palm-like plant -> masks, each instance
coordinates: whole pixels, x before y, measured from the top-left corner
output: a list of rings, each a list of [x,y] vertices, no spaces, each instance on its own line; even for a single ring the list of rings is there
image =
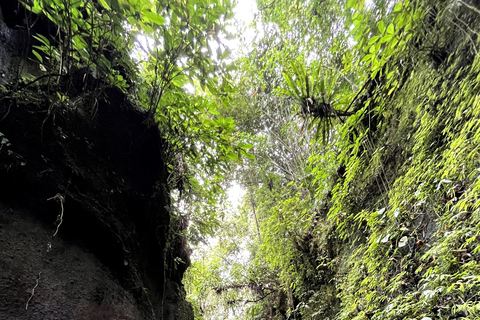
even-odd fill
[[[285,93],[294,99],[299,106],[301,115],[305,121],[304,126],[308,122],[310,127],[318,122],[316,137],[321,134],[324,141],[326,141],[336,119],[343,121],[343,118],[354,114],[354,112],[341,110],[334,107],[334,97],[338,88],[339,73],[333,70],[328,69],[322,70],[321,68],[317,68],[313,65],[308,73],[302,64],[291,63],[293,76],[287,72],[282,73],[289,88]],[[314,121],[309,121],[312,117]]]

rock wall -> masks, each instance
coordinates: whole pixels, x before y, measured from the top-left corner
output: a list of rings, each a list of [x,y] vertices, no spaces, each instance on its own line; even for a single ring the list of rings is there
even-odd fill
[[[69,98],[77,103],[53,103],[49,97],[52,93],[39,86],[18,87],[10,82],[16,78],[12,68],[18,70],[18,55],[26,50],[22,47],[24,34],[0,20],[0,69],[5,75],[2,82],[6,85],[0,92],[0,319],[193,319],[193,311],[186,301],[181,279],[189,260],[184,243],[177,235],[180,227],[171,220],[166,171],[163,155],[165,144],[155,126],[146,126],[146,115],[131,104],[122,92],[106,88],[95,98],[75,86],[75,79],[86,79],[80,71],[66,79],[71,87]]]

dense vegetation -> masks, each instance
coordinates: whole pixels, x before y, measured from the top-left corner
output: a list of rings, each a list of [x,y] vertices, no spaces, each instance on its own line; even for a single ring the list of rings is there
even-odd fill
[[[248,49],[231,57],[227,45],[234,4],[228,0],[151,1],[147,0],[23,0],[29,12],[58,26],[48,37],[30,26],[35,39],[30,59],[42,70],[40,75],[25,75],[18,82],[1,87],[3,93],[17,99],[36,86],[36,99],[46,99],[52,107],[48,115],[81,103],[92,104],[92,115],[106,88],[117,87],[149,115],[150,125],[157,126],[165,139],[164,154],[170,169],[170,183],[178,220],[190,221],[185,236],[195,249],[193,262],[184,281],[198,319],[478,319],[480,315],[480,253],[479,236],[480,154],[479,57],[480,7],[474,1],[448,0],[422,1],[272,1],[257,0],[259,12],[251,24],[258,34],[252,43],[241,44]],[[227,207],[225,188],[235,182],[246,192],[238,209]],[[85,93],[69,97],[71,84],[80,81]],[[178,258],[178,265],[188,263]]]
[[[235,102],[225,113],[235,119],[239,131],[245,132],[254,146],[255,162],[246,162],[233,173],[246,192],[241,208],[227,215],[216,238],[199,253],[188,275],[187,284],[199,318],[316,319],[475,319],[479,317],[479,224],[478,198],[479,178],[478,73],[478,7],[464,1],[377,1],[366,4],[362,1],[258,2],[259,17],[253,22],[261,33],[248,54],[237,62]]]

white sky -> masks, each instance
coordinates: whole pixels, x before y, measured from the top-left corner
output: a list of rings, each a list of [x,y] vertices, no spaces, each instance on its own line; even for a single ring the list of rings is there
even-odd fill
[[[230,204],[233,209],[236,209],[241,203],[242,198],[246,195],[246,190],[242,188],[239,184],[235,182],[232,186],[227,189],[228,200]]]
[[[255,16],[258,12],[257,6],[255,0],[237,0],[237,3],[234,9],[234,21],[228,29],[228,31],[238,35],[238,38],[233,40],[225,40],[225,42],[232,51],[235,58],[239,57],[241,55],[242,49],[247,49],[252,47],[247,44],[252,43],[256,35],[257,31],[255,28],[250,26]]]
[[[234,7],[235,19],[236,19],[243,22],[247,25],[251,23],[253,19],[255,14],[258,13],[256,2],[255,0],[237,0],[237,3],[235,9]]]

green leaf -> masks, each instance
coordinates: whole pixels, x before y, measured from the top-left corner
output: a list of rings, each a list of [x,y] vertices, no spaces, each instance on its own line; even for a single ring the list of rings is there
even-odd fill
[[[110,7],[105,0],[99,0],[100,3],[105,9],[110,10],[112,9]]]
[[[52,46],[51,45],[49,40],[44,36],[40,34],[35,34],[37,35],[33,35],[33,39],[34,38],[40,42],[44,45],[48,47]]]
[[[171,34],[167,31],[165,31],[164,36],[164,47],[166,51],[168,51],[172,50],[173,45],[172,42],[172,38]]]
[[[40,5],[38,0],[34,0],[33,7],[31,9],[33,13],[37,14],[41,12],[42,11],[42,7]]]
[[[383,21],[379,21],[379,23],[377,25],[378,28],[380,33],[383,34],[384,34],[386,29],[385,26],[384,22]]]
[[[319,85],[320,94],[324,94],[325,92],[325,80],[323,79],[321,79]]]
[[[183,75],[179,75],[174,78],[173,78],[172,82],[175,86],[180,87],[182,87],[189,82],[189,80],[187,76]]]
[[[356,0],[349,0],[347,4],[347,7],[351,7],[350,8],[354,6],[356,2]]]
[[[394,27],[394,26],[391,22],[387,28],[386,33],[392,35],[394,35],[395,32]]]
[[[369,53],[371,54],[367,54],[362,60],[362,61],[367,62],[367,63],[371,61],[375,55],[376,54]]]
[[[241,151],[241,154],[247,158],[253,160],[255,160],[255,156],[251,154],[244,151]]]
[[[32,52],[35,56],[40,62],[41,63],[43,63],[43,58],[36,50],[32,49]]]
[[[78,35],[75,35],[72,39],[74,43],[75,49],[80,50],[85,49],[87,46],[87,42],[83,39],[84,38]]]
[[[393,38],[393,34],[387,34],[381,38],[380,43],[383,43],[388,42]]]
[[[394,12],[398,12],[402,10],[403,8],[403,4],[402,2],[398,2],[394,7],[393,13]]]
[[[231,52],[228,48],[227,49],[226,48],[222,54],[221,53],[220,59],[224,59],[230,56]]]
[[[289,87],[295,94],[294,98],[300,98],[301,95],[299,90],[296,85],[297,84],[294,84],[293,80],[289,74],[285,73],[283,73],[283,76],[287,83],[287,84]]]
[[[368,46],[372,46],[380,37],[381,36],[375,36],[371,38],[368,43]]]
[[[164,17],[154,12],[148,11],[147,11],[143,13],[145,23],[146,22],[150,22],[154,23],[158,25],[163,25],[165,21]]]
[[[238,160],[238,156],[234,153],[230,151],[231,152],[228,152],[226,156],[229,158],[233,160]]]

